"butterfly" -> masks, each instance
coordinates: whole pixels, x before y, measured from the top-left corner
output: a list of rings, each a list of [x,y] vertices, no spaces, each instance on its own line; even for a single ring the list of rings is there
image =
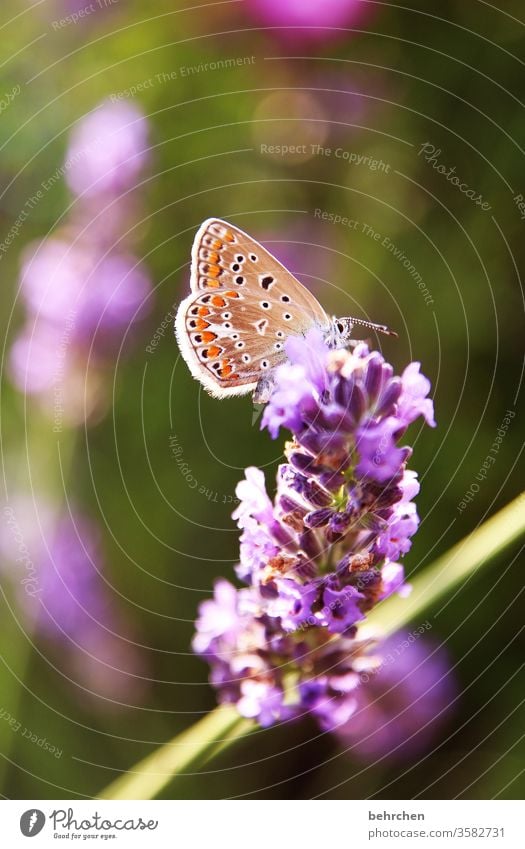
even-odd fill
[[[289,335],[305,335],[314,325],[320,328],[329,347],[338,348],[352,344],[351,336],[353,325],[360,325],[391,335],[397,335],[385,326],[350,317],[330,318],[310,291],[304,286],[267,250],[250,236],[235,226],[220,219],[210,218],[203,222],[195,237],[192,250],[190,293],[179,305],[175,322],[175,331],[180,350],[193,376],[215,397],[221,398],[254,392],[254,402],[264,403],[272,392],[274,368],[286,361],[285,342]]]

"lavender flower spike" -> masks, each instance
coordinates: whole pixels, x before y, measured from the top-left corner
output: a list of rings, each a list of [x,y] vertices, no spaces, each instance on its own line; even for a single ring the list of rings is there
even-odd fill
[[[329,351],[319,331],[313,328],[305,337],[291,337],[286,344],[288,361],[277,369],[274,391],[265,409],[262,422],[274,438],[283,426],[293,433],[285,448],[285,461],[278,469],[276,494],[273,503],[267,495],[263,472],[251,467],[237,489],[240,503],[233,515],[242,531],[238,574],[250,587],[238,591],[224,581],[217,585],[215,601],[202,603],[194,648],[211,662],[212,680],[221,700],[235,702],[241,713],[266,724],[308,712],[314,714],[324,729],[347,722],[359,701],[356,696],[362,672],[373,663],[369,642],[358,637],[358,625],[377,602],[394,592],[408,593],[400,558],[408,552],[419,522],[413,499],[420,489],[415,472],[405,469],[412,449],[400,443],[409,425],[420,416],[434,427],[433,404],[428,395],[430,384],[414,362],[397,378],[381,355],[360,342],[351,350]]]

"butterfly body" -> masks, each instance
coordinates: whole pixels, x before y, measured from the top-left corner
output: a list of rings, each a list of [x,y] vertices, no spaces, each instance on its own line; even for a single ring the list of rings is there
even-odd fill
[[[304,335],[315,325],[322,331],[329,346],[335,348],[348,346],[354,322],[368,324],[355,319],[329,317],[317,300],[298,280],[261,245],[238,228],[219,219],[212,218],[203,222],[196,235],[192,251],[190,295],[179,304],[175,324],[176,337],[182,354],[192,374],[215,398],[242,395],[255,390],[255,400],[266,400],[272,384],[271,375],[275,368],[286,359],[284,343],[289,335]],[[382,326],[371,325],[387,332]]]

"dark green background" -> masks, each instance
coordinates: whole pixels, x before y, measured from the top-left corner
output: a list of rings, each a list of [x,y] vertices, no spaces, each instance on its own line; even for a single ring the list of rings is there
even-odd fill
[[[1,726],[3,795],[18,798],[92,797],[110,780],[215,705],[205,664],[190,652],[196,604],[209,595],[215,576],[232,577],[239,537],[230,517],[235,486],[247,464],[264,466],[271,487],[282,444],[253,426],[250,399],[212,400],[192,381],[169,329],[152,355],[145,350],[154,330],[188,290],[188,261],[193,234],[204,217],[215,215],[231,220],[271,246],[333,313],[366,316],[398,329],[400,339],[380,339],[384,354],[398,370],[416,358],[433,383],[438,429],[414,429],[414,467],[423,481],[418,506],[423,522],[406,562],[408,574],[419,571],[521,490],[522,420],[514,419],[485,483],[462,514],[457,508],[489,451],[507,408],[518,411],[523,345],[523,306],[520,272],[524,251],[524,225],[513,197],[524,191],[524,29],[522,4],[507,1],[501,11],[482,2],[426,2],[423,9],[378,4],[363,29],[308,48],[280,42],[274,32],[257,29],[246,2],[182,11],[177,2],[120,2],[80,23],[54,31],[51,22],[64,13],[60,4],[44,3],[30,12],[23,2],[2,3],[2,90],[21,85],[21,94],[0,117],[2,187],[0,228],[7,233],[27,197],[63,162],[70,126],[106,96],[175,70],[178,78],[147,88],[133,99],[151,122],[151,164],[141,191],[142,217],[133,234],[133,248],[148,264],[155,288],[153,309],[126,361],[107,364],[107,382],[115,381],[115,406],[102,422],[77,436],[67,491],[102,527],[106,577],[124,616],[132,622],[147,680],[141,704],[120,708],[89,697],[62,673],[62,647],[27,634],[8,579],[0,622],[1,693],[20,721],[64,748],[58,761]],[[457,591],[443,611],[429,610],[433,638],[447,645],[461,697],[425,759],[368,766],[340,753],[336,741],[308,723],[257,733],[215,761],[208,772],[180,778],[165,791],[168,798],[236,796],[307,798],[320,793],[342,798],[383,797],[522,797],[523,725],[522,563],[510,551]],[[1,319],[10,343],[24,317],[19,303],[12,316],[22,246],[53,229],[71,199],[63,180],[46,195],[1,263]],[[8,494],[26,477],[24,398],[5,380],[2,392],[2,442]],[[260,154],[260,143],[302,143],[323,130],[324,143],[388,162],[388,174],[323,155],[302,162]],[[395,256],[361,232],[315,218],[316,207],[365,222],[395,243],[420,273],[435,302],[428,306],[413,280]],[[38,419],[30,441],[30,462],[38,468],[42,452],[50,452],[41,487],[57,490],[57,441],[48,422]],[[481,211],[417,154],[424,141],[442,150],[440,159],[486,199],[492,210]],[[186,485],[169,448],[175,434],[197,482],[217,495],[209,498]],[[181,77],[180,68],[226,58],[255,56],[254,63]]]

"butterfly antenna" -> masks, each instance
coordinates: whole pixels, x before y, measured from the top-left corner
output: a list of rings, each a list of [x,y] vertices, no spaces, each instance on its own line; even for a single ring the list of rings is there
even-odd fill
[[[390,329],[385,325],[375,323],[361,319],[352,317],[347,318],[352,324],[368,328],[397,338],[398,334],[394,331]]]

